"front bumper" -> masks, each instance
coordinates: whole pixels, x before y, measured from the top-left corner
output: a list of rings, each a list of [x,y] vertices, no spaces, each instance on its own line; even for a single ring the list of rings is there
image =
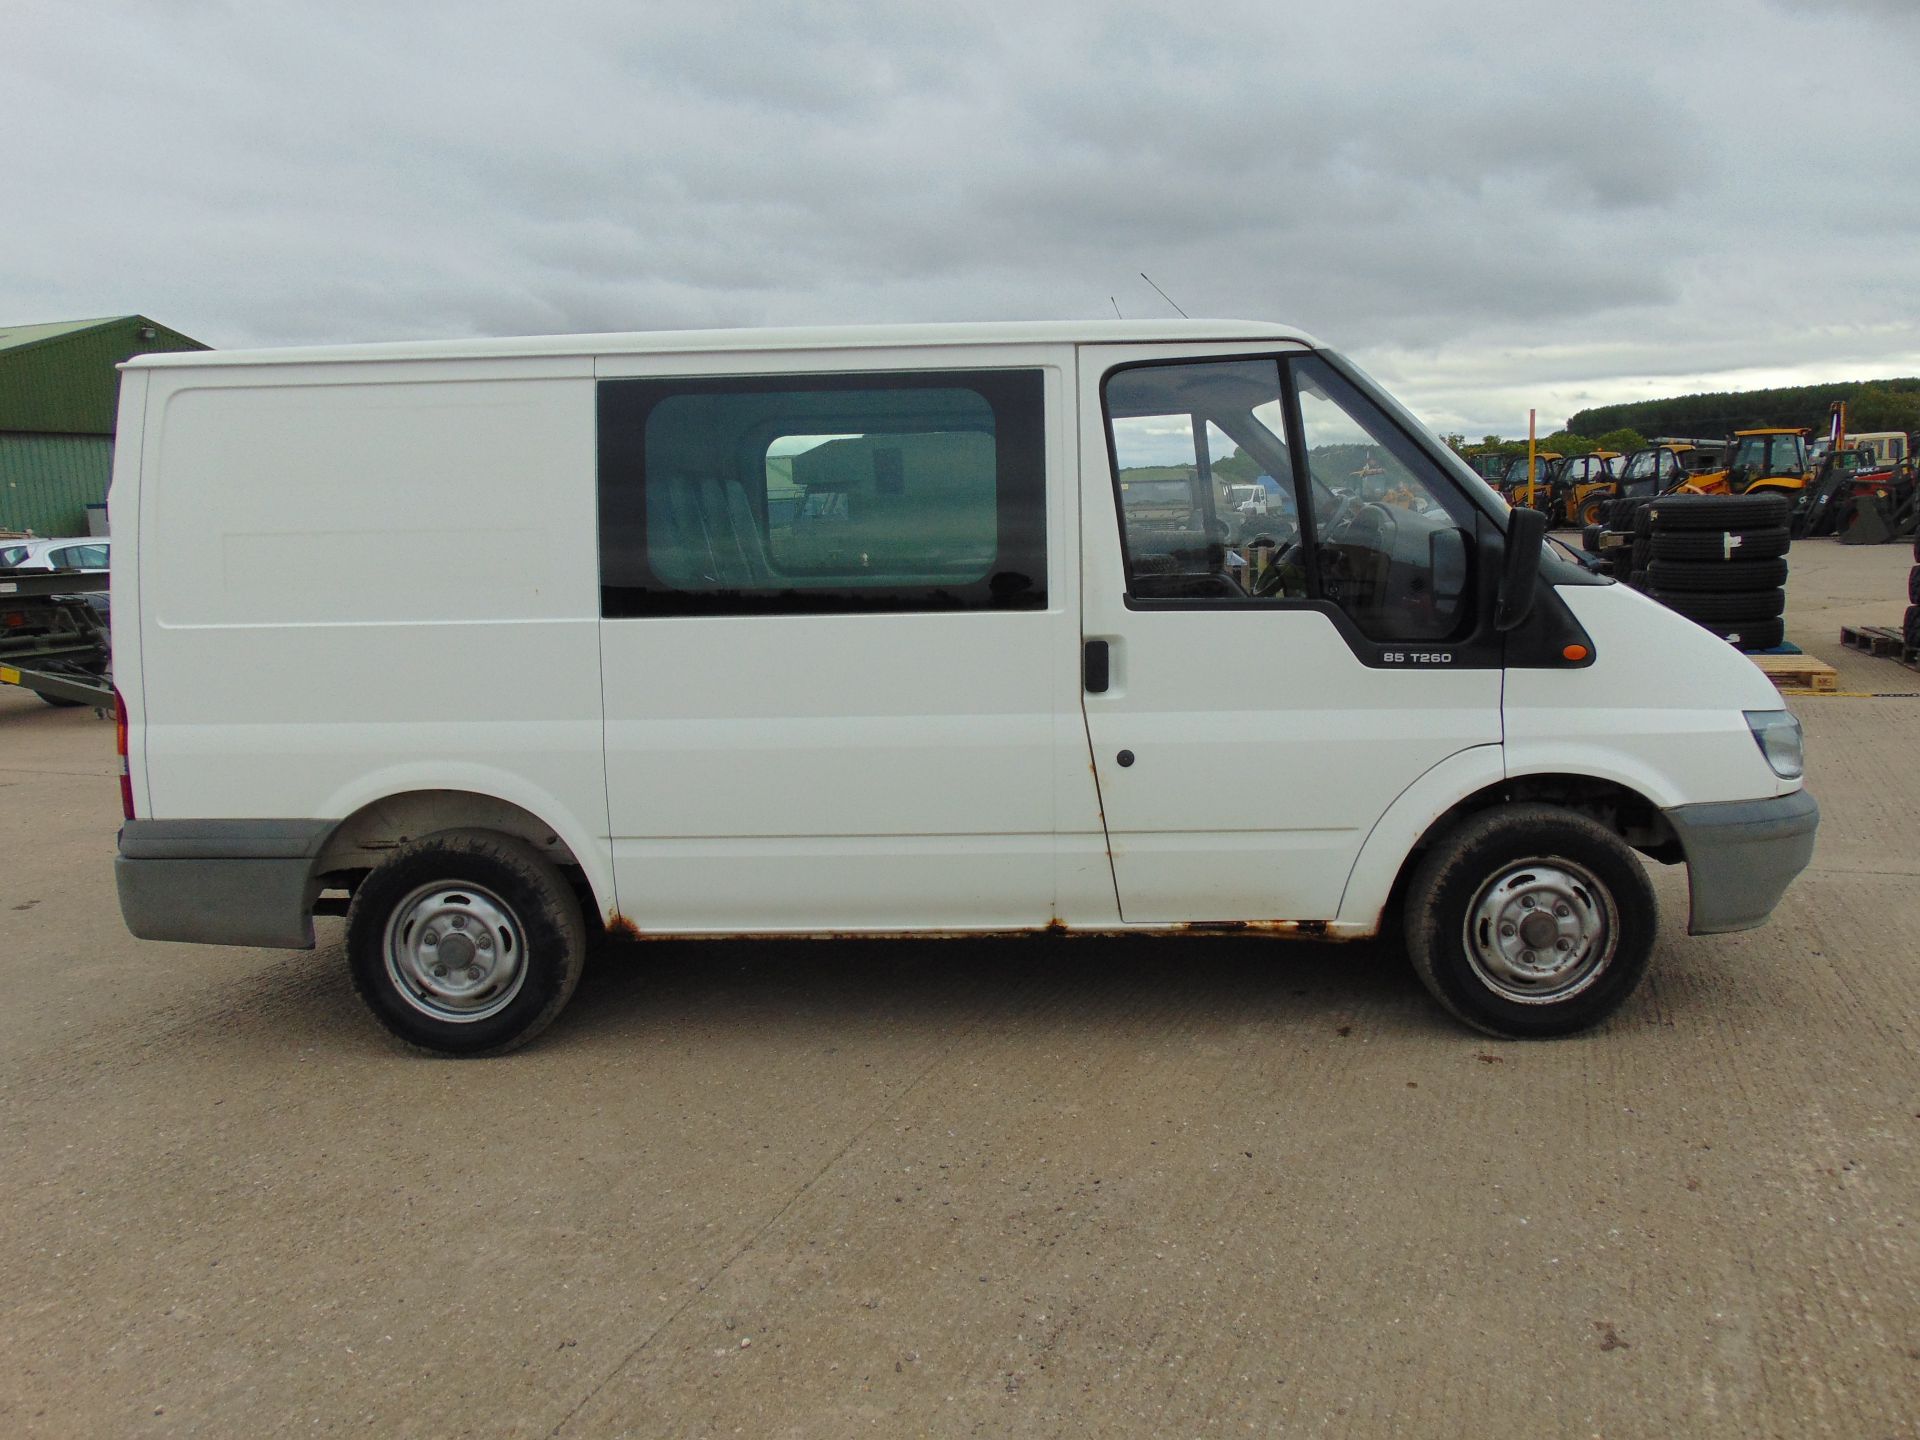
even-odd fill
[[[303,820],[138,820],[127,822],[120,834],[115,870],[122,915],[131,934],[144,939],[296,949],[313,948],[314,860],[335,822]]]
[[[1814,798],[1803,789],[1784,796],[1757,800],[1684,805],[1663,811],[1678,837],[1688,864],[1691,899],[1689,934],[1721,933],[1754,928],[1765,922],[1792,879],[1806,867],[1812,857],[1820,812]]]

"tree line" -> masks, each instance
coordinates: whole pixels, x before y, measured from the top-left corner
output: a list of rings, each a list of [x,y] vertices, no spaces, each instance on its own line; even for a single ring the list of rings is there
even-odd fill
[[[1579,455],[1599,451],[1610,451],[1625,454],[1644,448],[1651,442],[1638,431],[1630,428],[1617,428],[1595,436],[1574,433],[1570,430],[1561,430],[1537,439],[1536,448],[1539,452],[1566,455]],[[1528,448],[1525,439],[1513,440],[1490,434],[1475,442],[1460,434],[1450,434],[1443,437],[1450,447],[1462,454],[1492,453],[1524,456]]]
[[[1887,430],[1920,431],[1920,377],[1908,377],[1729,392],[1711,392],[1588,408],[1569,417],[1566,430],[1584,436],[1618,429],[1630,429],[1648,435],[1681,435],[1719,439],[1736,430],[1772,427],[1808,428],[1818,432],[1827,427],[1830,403],[1839,399],[1848,402],[1848,430],[1855,432]]]

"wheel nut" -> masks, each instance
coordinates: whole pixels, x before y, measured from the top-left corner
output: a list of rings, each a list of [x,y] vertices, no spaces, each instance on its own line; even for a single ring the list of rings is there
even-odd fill
[[[451,927],[457,930],[465,927],[465,917],[460,915],[455,915],[450,918]]]
[[[1501,927],[1500,932],[1503,938],[1513,938],[1517,933],[1516,928],[1511,924],[1506,924]]]
[[[1563,953],[1569,951],[1572,947],[1572,941],[1563,938],[1556,942],[1556,949]]]
[[[477,943],[478,947],[483,950],[490,950],[493,945],[493,941],[492,936],[483,932],[478,938]]]
[[[422,942],[424,946],[430,947],[437,944],[438,936],[433,930],[427,930],[422,937]]]
[[[447,974],[447,967],[435,965],[432,969],[432,973],[435,978],[442,979],[446,978]]]
[[[1530,895],[1522,898],[1522,907],[1530,910],[1536,908],[1536,902]]]
[[[478,966],[468,968],[467,977],[470,982],[477,982],[481,979],[482,971]]]

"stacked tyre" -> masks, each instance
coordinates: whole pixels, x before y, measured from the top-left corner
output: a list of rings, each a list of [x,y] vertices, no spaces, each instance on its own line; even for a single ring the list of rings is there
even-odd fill
[[[1790,506],[1783,496],[1673,495],[1647,503],[1635,517],[1635,584],[1655,599],[1745,651],[1773,650],[1783,642]]]
[[[1920,537],[1916,537],[1914,548],[1915,565],[1910,569],[1908,588],[1909,605],[1905,613],[1903,628],[1903,641],[1908,659],[1913,659],[1915,651],[1920,651]]]
[[[1631,539],[1618,540],[1611,546],[1605,544],[1605,536],[1630,537],[1634,536],[1637,517],[1653,502],[1643,498],[1612,499],[1604,505],[1601,526],[1588,532],[1587,548],[1606,557],[1611,575],[1624,583],[1634,583],[1635,553]],[[1645,561],[1643,554],[1638,563],[1643,569]]]

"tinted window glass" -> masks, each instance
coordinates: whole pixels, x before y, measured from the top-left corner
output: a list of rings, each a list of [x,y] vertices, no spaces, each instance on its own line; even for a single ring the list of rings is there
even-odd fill
[[[603,613],[609,616],[727,613],[1042,607],[1045,603],[1044,455],[1040,374],[1028,371],[658,381],[612,380],[600,385],[600,486]]]
[[[1285,444],[1279,367],[1270,360],[1137,367],[1116,372],[1106,383],[1105,395],[1130,594],[1143,599],[1237,599],[1304,598],[1305,573],[1299,562],[1297,502]]]
[[[1344,378],[1316,356],[1292,362],[1302,426],[1300,444],[1311,479],[1317,570],[1324,597],[1343,608],[1367,637],[1379,641],[1443,640],[1459,635],[1471,621],[1470,564],[1472,517],[1466,501],[1422,450]]]

